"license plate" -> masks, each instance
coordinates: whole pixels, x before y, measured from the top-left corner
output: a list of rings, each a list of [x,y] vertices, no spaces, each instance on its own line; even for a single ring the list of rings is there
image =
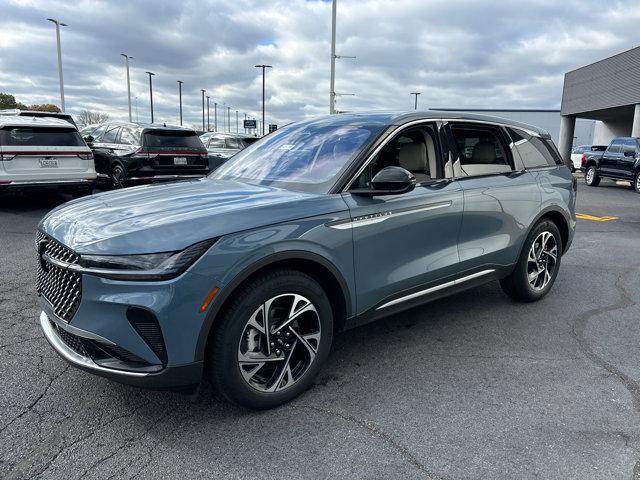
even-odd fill
[[[186,165],[188,164],[187,159],[186,157],[174,157],[174,164],[177,165]]]
[[[40,158],[39,163],[40,168],[57,168],[59,167],[58,160],[56,159],[41,159]]]

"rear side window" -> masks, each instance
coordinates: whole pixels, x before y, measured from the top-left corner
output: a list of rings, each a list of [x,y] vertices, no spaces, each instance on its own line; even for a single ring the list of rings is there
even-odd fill
[[[227,148],[232,149],[241,149],[242,147],[238,138],[227,138],[226,140],[226,144]]]
[[[628,139],[624,141],[623,149],[623,153],[627,154],[632,153],[630,154],[635,154],[636,150],[636,141],[632,139]]]
[[[197,148],[201,149],[204,147],[202,142],[198,135],[194,132],[184,131],[158,130],[144,132],[144,145],[148,147],[161,147],[174,148],[178,147],[185,148]]]
[[[455,125],[450,128],[458,155],[458,159],[454,164],[454,175],[459,176],[466,176],[483,175],[508,172],[513,170],[506,148],[500,138],[497,130],[491,127],[475,126],[459,126]]]
[[[120,127],[115,127],[106,131],[106,132],[102,138],[102,143],[116,143],[116,141],[118,134],[120,130]]]
[[[120,144],[131,145],[137,145],[139,141],[140,136],[138,131],[134,129],[126,127],[123,127],[121,131],[119,142]]]
[[[507,130],[513,141],[521,158],[525,168],[530,168],[554,166],[563,164],[561,157],[550,140],[545,139],[538,137],[532,136],[522,130],[516,128],[508,127]]]
[[[84,146],[85,143],[78,131],[72,128],[23,127],[4,127],[0,132],[0,145],[9,146]]]
[[[225,148],[225,143],[224,138],[219,138],[213,137],[212,139],[211,137],[209,144],[209,148]]]

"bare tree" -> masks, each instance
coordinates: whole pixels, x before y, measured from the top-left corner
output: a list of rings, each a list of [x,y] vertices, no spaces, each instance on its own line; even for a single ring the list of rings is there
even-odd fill
[[[105,113],[86,110],[82,110],[76,117],[78,124],[86,126],[87,125],[96,124],[105,122],[109,120],[109,115]]]

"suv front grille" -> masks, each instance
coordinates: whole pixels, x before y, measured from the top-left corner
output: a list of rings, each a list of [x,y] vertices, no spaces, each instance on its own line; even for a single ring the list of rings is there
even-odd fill
[[[36,248],[38,252],[38,269],[36,287],[38,294],[43,296],[51,305],[56,315],[68,323],[78,309],[81,299],[82,283],[82,277],[80,273],[64,269],[47,262],[42,258],[45,253],[55,259],[73,264],[79,264],[79,257],[75,252],[40,232],[36,232]]]

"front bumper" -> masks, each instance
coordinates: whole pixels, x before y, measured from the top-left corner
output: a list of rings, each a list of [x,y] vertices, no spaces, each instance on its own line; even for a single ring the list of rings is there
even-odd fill
[[[85,371],[95,374],[123,383],[147,388],[168,389],[173,389],[192,386],[197,384],[201,381],[203,365],[201,361],[190,364],[163,368],[162,370],[145,372],[139,371],[128,371],[105,367],[97,364],[89,357],[70,347],[55,330],[62,328],[77,336],[92,339],[97,337],[93,334],[67,325],[62,321],[52,320],[46,312],[42,310],[39,320],[45,337],[55,351],[70,364]]]

